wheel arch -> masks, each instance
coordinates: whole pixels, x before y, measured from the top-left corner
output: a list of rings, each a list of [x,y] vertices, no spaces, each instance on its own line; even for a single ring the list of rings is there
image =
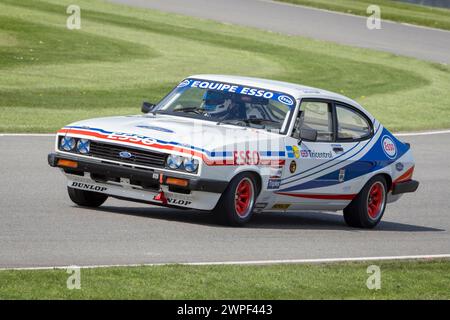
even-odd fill
[[[357,191],[358,195],[364,187],[368,182],[371,179],[377,176],[381,176],[385,179],[386,183],[387,193],[391,190],[393,184],[393,180],[391,174],[385,170],[380,170],[368,175],[362,176],[358,183]]]
[[[240,171],[236,172],[230,180],[230,181],[240,174],[247,173],[251,174],[254,178],[256,182],[257,192],[257,196],[259,196],[259,195],[262,190],[262,178],[260,174],[257,170],[252,170],[254,169],[247,168],[247,169]]]
[[[387,173],[386,172],[382,172],[382,173],[377,174],[372,177],[374,177],[379,175],[380,176],[384,177],[386,182],[387,192],[391,190],[393,181],[392,182],[392,177]]]

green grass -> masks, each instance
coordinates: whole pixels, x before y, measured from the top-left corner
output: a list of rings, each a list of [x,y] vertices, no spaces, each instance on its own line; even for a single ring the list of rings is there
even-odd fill
[[[285,2],[307,6],[334,11],[364,16],[369,16],[366,9],[370,5],[378,5],[381,10],[381,19],[424,26],[443,29],[450,30],[450,9],[425,6],[400,2],[393,0],[275,0]]]
[[[67,123],[82,119],[101,116],[138,113],[143,100],[156,102],[184,77],[198,73],[219,73],[263,77],[314,86],[344,94],[360,102],[391,130],[400,131],[450,127],[450,69],[447,65],[429,63],[386,53],[343,46],[326,42],[287,36],[246,28],[153,11],[133,8],[97,1],[80,0],[76,2],[81,8],[82,30],[69,30],[65,27],[67,16],[66,7],[74,1],[67,0],[30,1],[0,0],[0,132],[53,132]]]
[[[308,265],[297,264],[287,265],[252,266],[230,265],[200,266],[173,265],[141,267],[125,267],[86,269],[81,269],[81,289],[68,290],[66,285],[69,274],[64,270],[32,270],[0,271],[0,299],[450,299],[450,260],[445,260],[424,261],[351,263]],[[367,277],[367,267],[372,264],[379,265],[381,272],[381,290],[369,290],[366,285]]]

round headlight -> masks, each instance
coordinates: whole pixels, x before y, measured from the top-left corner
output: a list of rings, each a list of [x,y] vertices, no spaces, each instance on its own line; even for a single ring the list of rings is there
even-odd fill
[[[193,159],[185,158],[183,162],[184,167],[186,171],[190,172],[194,172],[197,171],[199,165],[199,161],[197,159]]]
[[[60,147],[65,151],[71,151],[75,148],[76,142],[74,138],[72,137],[66,137],[68,136],[61,138]]]
[[[79,139],[77,143],[77,151],[82,154],[88,154],[90,150],[90,141],[86,139]]]
[[[175,155],[169,155],[167,159],[167,164],[169,168],[174,169],[178,169],[181,165],[183,161],[183,157]]]

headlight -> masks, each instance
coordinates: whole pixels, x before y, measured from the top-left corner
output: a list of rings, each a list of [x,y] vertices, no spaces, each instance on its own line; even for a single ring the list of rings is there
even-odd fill
[[[76,142],[74,138],[72,137],[67,137],[67,136],[62,138],[60,144],[60,148],[64,150],[65,151],[71,151],[75,148]]]
[[[183,165],[186,171],[190,172],[194,172],[197,171],[199,165],[199,161],[197,159],[185,158],[183,162]]]
[[[167,164],[169,168],[174,169],[178,169],[181,165],[183,161],[183,157],[175,155],[169,155],[167,159]]]
[[[90,141],[86,139],[79,139],[76,146],[77,151],[82,154],[88,154],[90,150]]]

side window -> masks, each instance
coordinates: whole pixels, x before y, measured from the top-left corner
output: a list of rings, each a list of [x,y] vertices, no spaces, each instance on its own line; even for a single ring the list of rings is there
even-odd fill
[[[336,105],[337,125],[337,138],[340,139],[351,140],[355,140],[370,136],[371,132],[371,128],[366,118],[361,115],[357,112],[344,106]]]
[[[298,139],[301,128],[309,129],[313,129],[317,131],[317,141],[328,142],[333,141],[333,120],[331,111],[331,107],[329,103],[323,102],[306,101],[301,103],[299,115],[296,122],[292,136]]]

